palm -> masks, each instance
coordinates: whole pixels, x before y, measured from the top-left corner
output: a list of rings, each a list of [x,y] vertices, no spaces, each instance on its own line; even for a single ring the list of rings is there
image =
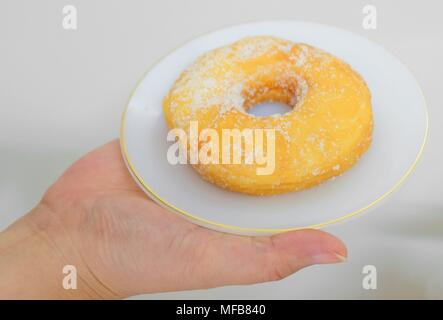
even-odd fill
[[[331,262],[346,254],[346,250],[339,240],[324,232],[313,230],[302,230],[269,237],[242,237],[212,231],[195,225],[160,207],[148,199],[129,175],[121,157],[118,141],[113,141],[87,155],[78,161],[51,187],[43,198],[43,202],[55,212],[72,239],[75,247],[96,277],[110,289],[122,295],[130,295],[138,293],[203,288],[232,284],[245,284],[280,279],[310,264],[326,262],[328,254]]]

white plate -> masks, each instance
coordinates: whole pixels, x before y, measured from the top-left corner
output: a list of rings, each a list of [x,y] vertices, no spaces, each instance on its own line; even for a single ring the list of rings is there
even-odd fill
[[[427,112],[421,89],[412,75],[398,60],[380,46],[350,32],[323,25],[292,21],[271,21],[239,25],[210,33],[193,40],[174,51],[151,68],[138,85],[131,97],[122,119],[121,140],[123,155],[131,173],[146,193],[160,204],[200,225],[217,230],[241,234],[259,235],[306,227],[320,227],[337,222],[356,215],[374,206],[397,188],[413,169],[423,149],[427,134]],[[374,124],[373,142],[369,150],[354,167],[338,178],[308,190],[269,197],[255,197],[226,191],[205,181],[188,165],[170,165],[166,159],[167,149],[171,143],[166,141],[167,129],[162,111],[162,99],[180,73],[202,53],[251,35],[272,35],[297,42],[304,42],[325,50],[347,62],[364,77],[372,93]]]

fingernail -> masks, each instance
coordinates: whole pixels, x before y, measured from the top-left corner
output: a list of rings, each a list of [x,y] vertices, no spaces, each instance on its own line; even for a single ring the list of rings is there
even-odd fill
[[[324,264],[339,263],[343,262],[347,260],[347,257],[340,254],[333,252],[329,252],[331,253],[324,253],[311,256],[311,262],[314,264]]]

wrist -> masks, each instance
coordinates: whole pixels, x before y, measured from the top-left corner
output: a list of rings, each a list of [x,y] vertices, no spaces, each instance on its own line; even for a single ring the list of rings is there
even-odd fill
[[[0,233],[0,289],[0,299],[82,299],[119,298],[104,286],[100,282],[90,271],[70,242],[68,233],[63,227],[56,214],[44,205],[40,204],[24,217]],[[68,265],[73,267],[65,274]]]

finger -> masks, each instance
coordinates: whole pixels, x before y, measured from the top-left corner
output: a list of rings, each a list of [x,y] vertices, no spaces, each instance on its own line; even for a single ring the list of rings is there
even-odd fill
[[[244,237],[228,235],[224,235],[209,243],[205,261],[206,274],[211,276],[207,279],[214,286],[230,284],[246,284],[280,280],[305,267],[316,264],[322,264],[342,262],[347,259],[347,251],[345,245],[337,238],[323,231],[311,229],[293,231],[279,234],[268,237]]]

